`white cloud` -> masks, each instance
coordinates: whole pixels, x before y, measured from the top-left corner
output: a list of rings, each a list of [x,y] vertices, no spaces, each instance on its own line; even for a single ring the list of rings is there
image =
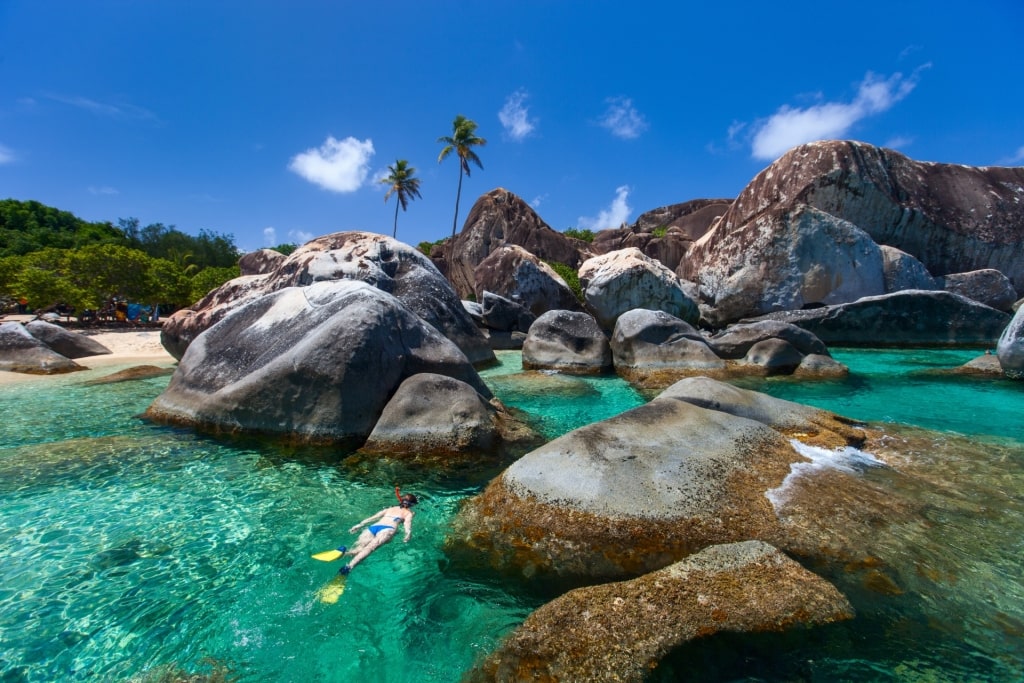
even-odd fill
[[[634,107],[631,99],[623,97],[607,98],[608,107],[598,124],[607,129],[615,136],[625,139],[634,139],[647,129],[648,125],[645,119]]]
[[[12,150],[1,144],[0,145],[0,165],[11,163],[13,163],[15,159],[15,156]]]
[[[521,141],[531,134],[536,129],[536,119],[531,120],[528,115],[528,108],[523,104],[528,96],[527,92],[520,89],[508,96],[504,105],[498,114],[499,119],[509,137],[516,141]]]
[[[263,229],[263,242],[264,246],[269,247],[277,246],[278,244],[276,234],[276,229],[273,227],[267,227]]]
[[[1024,163],[1024,146],[1019,147],[1015,153],[1008,159],[1006,163],[1010,165],[1014,165]]]
[[[529,204],[535,210],[539,208],[549,195],[545,193],[534,198]]]
[[[119,191],[115,188],[108,186],[90,186],[88,189],[89,193],[95,195],[114,195],[119,194]]]
[[[351,136],[340,141],[329,135],[327,139],[319,148],[312,148],[293,157],[290,162],[288,168],[305,179],[325,189],[340,193],[354,192],[362,186],[368,174],[369,162],[374,153],[372,140],[360,141]]]
[[[911,145],[914,141],[914,138],[905,136],[897,136],[891,138],[884,143],[883,147],[894,149],[901,149]]]
[[[311,232],[299,230],[291,230],[287,233],[289,238],[294,243],[300,246],[314,239],[315,236]]]
[[[627,221],[631,210],[627,203],[630,188],[624,184],[616,189],[616,196],[608,207],[600,212],[596,218],[584,217],[579,217],[578,222],[580,228],[593,230],[595,231],[610,228],[618,228]]]
[[[71,96],[50,93],[44,96],[51,100],[91,112],[97,115],[123,119],[153,121],[160,121],[155,113],[145,108],[123,101],[104,102],[81,96]]]
[[[869,72],[859,86],[857,96],[850,102],[824,102],[804,108],[798,108],[784,105],[771,117],[755,124],[752,140],[752,157],[764,160],[774,160],[793,147],[807,142],[824,139],[844,137],[853,126],[864,118],[886,111],[908,95],[917,85],[919,71],[931,65],[927,64],[915,70],[908,78],[898,72],[886,79]]]

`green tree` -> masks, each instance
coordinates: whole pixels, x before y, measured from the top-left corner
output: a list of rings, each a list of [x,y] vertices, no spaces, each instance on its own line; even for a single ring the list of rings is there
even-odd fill
[[[473,147],[486,145],[486,140],[476,136],[477,123],[459,114],[453,121],[453,135],[438,138],[438,142],[445,144],[438,158],[439,163],[454,152],[460,161],[460,173],[455,208],[455,216],[453,222],[452,238],[456,237],[457,221],[463,176],[469,176],[471,171],[469,161],[474,163],[483,170],[482,164]]]
[[[7,200],[0,200],[0,256],[19,256],[51,247],[65,249],[100,243],[124,244],[124,239],[121,233],[109,223],[89,223],[68,212],[44,205],[36,201]]]
[[[407,203],[412,197],[420,198],[420,180],[414,177],[416,169],[408,165],[408,160],[398,159],[393,166],[388,166],[389,175],[379,181],[390,186],[384,197],[385,204],[393,193],[397,196],[393,232],[393,238],[397,237],[397,222],[399,205],[403,211],[407,210]]]
[[[240,269],[236,264],[235,266],[220,268],[207,268],[197,273],[190,279],[191,287],[190,298],[193,303],[205,297],[211,291],[232,279],[240,276]]]
[[[272,247],[270,249],[278,252],[286,256],[287,256],[294,252],[298,247],[298,245],[294,243],[285,243]]]

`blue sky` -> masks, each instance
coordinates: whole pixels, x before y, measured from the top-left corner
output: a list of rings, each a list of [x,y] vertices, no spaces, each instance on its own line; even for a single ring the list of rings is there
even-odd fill
[[[895,148],[915,159],[973,165],[1024,165],[1024,4],[1018,0],[935,1],[645,3],[546,0],[336,2],[239,0],[0,0],[0,198],[34,199],[92,220],[162,222],[194,234],[202,228],[230,234],[246,250],[353,228],[391,234],[395,199],[386,204],[379,174],[401,157],[417,169],[423,195],[398,216],[398,238],[413,244],[450,235],[458,180],[457,159],[436,160],[456,113],[475,120],[487,145],[477,150],[484,165],[464,181],[459,228],[477,196],[501,186],[523,197],[553,229],[614,227],[648,209],[696,198],[735,196],[754,175],[794,144],[820,138],[849,138]]]

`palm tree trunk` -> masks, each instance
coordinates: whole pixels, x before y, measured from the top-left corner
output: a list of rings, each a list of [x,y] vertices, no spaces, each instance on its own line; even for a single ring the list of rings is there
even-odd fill
[[[456,232],[459,204],[461,193],[461,188],[463,176],[463,169],[460,164],[460,174],[457,192],[457,195],[455,207],[455,216],[453,220],[452,243],[454,240]]]
[[[396,208],[394,220],[393,238],[396,238],[397,234],[397,225],[398,211],[400,202],[396,197]]]

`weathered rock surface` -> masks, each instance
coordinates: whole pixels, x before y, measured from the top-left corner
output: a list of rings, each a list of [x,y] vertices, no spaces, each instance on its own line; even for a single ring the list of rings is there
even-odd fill
[[[117,383],[164,376],[173,374],[175,368],[162,367],[150,365],[141,365],[129,368],[101,377],[82,382],[82,385],[89,386]]]
[[[490,566],[531,576],[537,574],[589,579],[636,575],[661,568],[710,545],[752,539],[770,541],[787,537],[765,493],[782,485],[794,463],[806,461],[787,440],[799,436],[802,442],[831,447],[861,444],[865,432],[845,418],[702,378],[681,381],[652,401],[618,416],[571,431],[520,458],[458,513],[449,542],[450,553],[484,557]]]
[[[1010,320],[1009,315],[959,295],[944,291],[907,290],[881,296],[867,297],[854,302],[810,310],[782,312],[744,322],[771,320],[790,323],[811,332],[829,346],[929,346],[992,345]]]
[[[943,289],[940,281],[932,276],[924,265],[919,260],[903,251],[887,245],[880,245],[883,261],[885,288],[886,293],[890,293],[909,289],[922,290]]]
[[[612,366],[611,352],[608,340],[593,317],[586,313],[561,310],[554,310],[541,315],[530,328],[522,348],[522,362],[524,369],[542,370],[547,369],[573,374],[599,374],[610,370]]]
[[[1024,378],[1024,307],[1020,307],[1000,335],[997,346],[997,355],[1000,365],[1008,376],[1016,378]]]
[[[188,345],[201,332],[214,324],[235,307],[274,291],[289,287],[305,287],[320,281],[349,280],[363,281],[399,299],[405,306],[454,342],[474,364],[494,362],[493,353],[445,279],[428,258],[417,249],[386,236],[368,232],[340,232],[317,238],[305,244],[287,257],[270,273],[236,278],[208,295],[189,310],[177,312],[163,324],[161,340],[170,353],[180,359]]]
[[[265,433],[308,442],[363,442],[372,430],[390,396],[406,378],[419,373],[437,373],[463,380],[488,399],[492,396],[464,354],[453,343],[391,295],[359,280],[323,280],[304,287],[286,287],[244,303],[194,340],[186,352],[167,389],[148,407],[145,416],[160,422],[189,425],[218,432]]]
[[[745,317],[818,305],[835,304],[885,292],[882,252],[867,232],[850,222],[809,206],[801,205],[791,209],[771,206],[737,229],[726,231],[721,227],[726,217],[691,249],[686,261],[685,276],[699,283],[703,316],[714,325],[723,325]]]
[[[485,290],[481,300],[481,320],[483,325],[493,330],[505,332],[517,331],[526,333],[537,317],[519,303]]]
[[[643,682],[666,654],[686,641],[723,631],[736,632],[780,631],[791,627],[823,624],[853,618],[853,607],[832,584],[806,570],[772,546],[756,540],[710,547],[668,567],[633,580],[576,589],[537,609],[469,676],[470,681],[578,681]]]
[[[518,245],[506,245],[493,250],[474,270],[475,295],[479,301],[486,290],[518,302],[536,316],[551,310],[582,310],[580,303],[562,277],[539,258]]]
[[[947,291],[961,295],[995,309],[1010,312],[1017,298],[1017,294],[1010,280],[999,271],[992,269],[983,269],[969,272],[949,274],[938,279],[939,284]]]
[[[629,381],[643,386],[654,385],[666,386],[684,374],[713,374],[724,370],[726,364],[713,350],[702,335],[690,324],[663,311],[654,311],[646,309],[635,309],[618,316],[610,341],[613,362],[616,372]]]
[[[743,360],[744,365],[757,367],[767,375],[792,374],[802,363],[804,355],[788,342],[781,339],[774,338],[761,341],[753,345],[749,350]]]
[[[733,324],[709,338],[709,343],[719,357],[730,359],[745,358],[753,346],[768,339],[782,339],[804,354],[830,355],[826,345],[812,333],[796,325],[772,320],[765,320],[752,323]]]
[[[515,430],[507,429],[513,422],[506,412],[486,399],[467,383],[451,377],[430,373],[420,373],[412,376],[403,381],[394,395],[388,402],[362,450],[366,452],[386,453],[393,456],[473,456],[494,451],[505,442],[513,443],[525,433],[525,427]]]
[[[67,358],[72,359],[100,355],[106,355],[112,353],[108,348],[85,335],[68,331],[57,325],[39,320],[26,323],[25,328],[32,336],[41,341],[53,351]]]
[[[632,226],[598,231],[590,247],[597,255],[628,248],[637,248],[647,256],[657,260],[673,271],[678,267],[691,243],[705,234],[715,220],[726,212],[732,200],[722,199],[699,199],[655,209],[641,214]]]
[[[241,276],[269,274],[274,272],[283,262],[287,257],[280,252],[270,249],[263,248],[246,254],[241,256],[238,263]]]
[[[475,291],[475,269],[494,250],[506,245],[517,245],[544,261],[555,261],[575,268],[591,254],[587,243],[567,236],[550,228],[524,200],[503,188],[496,188],[480,197],[469,212],[462,230],[451,243],[433,251],[439,255],[435,260],[461,297],[466,298]],[[488,289],[506,296],[511,294],[488,284]]]
[[[1024,168],[976,167],[913,161],[895,151],[850,141],[824,141],[802,145],[792,149],[754,178],[713,228],[690,249],[684,262],[684,278],[698,280],[703,294],[712,302],[734,294],[740,278],[755,278],[759,270],[767,275],[778,261],[778,253],[766,243],[783,215],[797,216],[809,208],[865,231],[875,243],[893,246],[919,259],[934,276],[991,268],[1004,272],[1018,291],[1024,291],[1024,261],[1019,257],[1024,241]],[[720,316],[725,321],[753,313],[762,302],[754,298],[747,301],[733,300]],[[791,293],[776,308],[798,308]]]
[[[617,318],[627,311],[640,308],[663,311],[694,325],[701,314],[695,302],[686,295],[678,277],[669,269],[659,262],[646,256],[638,249],[630,248],[594,257],[585,261],[579,270],[580,283],[587,306],[603,329],[612,329]]]
[[[29,374],[59,374],[87,369],[55,351],[28,332],[23,324],[16,322],[0,323],[0,371],[5,371]]]

